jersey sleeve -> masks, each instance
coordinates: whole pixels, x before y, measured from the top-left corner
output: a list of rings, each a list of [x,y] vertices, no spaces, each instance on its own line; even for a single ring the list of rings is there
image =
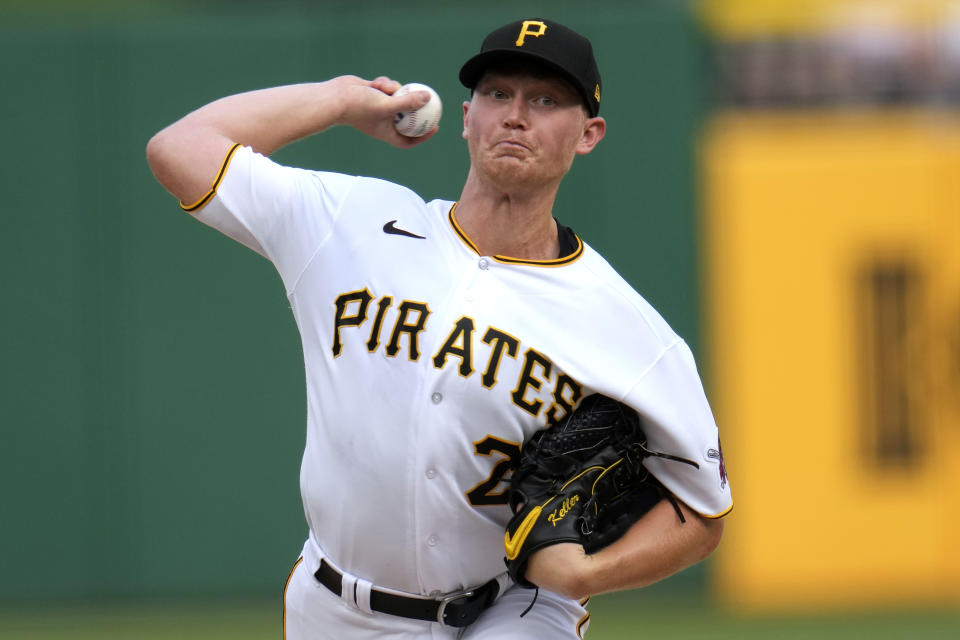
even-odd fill
[[[269,259],[276,267],[289,293],[304,269],[331,233],[344,201],[356,182],[356,177],[283,166],[247,147],[235,145],[228,153],[210,192],[196,204],[180,205],[194,217]]]
[[[701,515],[712,518],[724,516],[732,509],[732,496],[722,456],[718,429],[699,377],[693,355],[686,343],[678,338],[645,373],[630,388],[623,402],[641,411],[648,449],[693,461],[696,466],[667,458],[652,456],[645,459],[644,464],[675,496]]]

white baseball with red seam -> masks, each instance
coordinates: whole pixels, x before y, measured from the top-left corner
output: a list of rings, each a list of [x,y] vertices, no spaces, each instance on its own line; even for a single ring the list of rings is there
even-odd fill
[[[427,91],[430,95],[429,101],[423,106],[416,110],[397,113],[394,119],[394,126],[400,134],[410,137],[419,137],[427,133],[437,126],[442,114],[442,105],[439,95],[429,86],[419,83],[409,83],[400,87],[394,95],[399,96],[415,91]]]

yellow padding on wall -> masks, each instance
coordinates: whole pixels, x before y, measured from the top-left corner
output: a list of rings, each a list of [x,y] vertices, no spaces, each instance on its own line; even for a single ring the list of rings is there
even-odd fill
[[[880,605],[960,603],[960,467],[954,457],[960,449],[960,203],[960,119],[953,114],[724,115],[714,122],[703,144],[703,247],[711,391],[737,505],[715,560],[716,590],[729,603],[746,610],[826,609],[850,605]]]

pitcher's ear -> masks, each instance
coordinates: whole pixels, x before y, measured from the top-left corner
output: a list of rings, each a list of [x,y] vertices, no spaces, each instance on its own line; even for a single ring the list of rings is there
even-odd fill
[[[602,140],[605,135],[606,129],[606,123],[604,119],[598,116],[598,117],[589,118],[585,121],[583,134],[577,147],[576,153],[582,155],[590,153],[597,144]]]
[[[467,136],[469,117],[470,101],[464,101],[462,105],[463,111],[463,126],[462,137],[465,139]]]

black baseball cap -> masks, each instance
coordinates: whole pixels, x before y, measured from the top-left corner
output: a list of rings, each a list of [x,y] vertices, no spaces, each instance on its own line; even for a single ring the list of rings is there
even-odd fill
[[[532,19],[513,22],[491,32],[483,41],[480,52],[465,63],[459,73],[460,82],[469,89],[473,89],[490,66],[507,62],[512,59],[525,58],[544,63],[570,81],[581,95],[591,117],[598,115],[601,95],[601,80],[590,41],[571,29],[553,21],[542,19]]]

